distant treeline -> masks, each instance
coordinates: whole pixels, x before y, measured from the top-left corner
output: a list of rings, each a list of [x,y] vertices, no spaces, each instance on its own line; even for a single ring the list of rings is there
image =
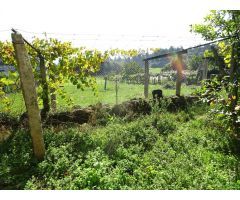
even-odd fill
[[[140,67],[144,68],[144,63],[143,59],[147,58],[147,57],[159,55],[177,51],[183,50],[183,47],[172,47],[172,46],[169,48],[155,49],[151,51],[151,53],[145,51],[141,51],[138,55],[131,58],[130,57],[118,56],[113,58],[109,58],[107,61],[102,64],[100,70],[97,74],[98,75],[107,75],[112,73],[117,74],[121,73],[121,72],[126,64],[132,62],[137,63]],[[203,56],[205,50],[210,48],[208,46],[195,49],[190,50],[185,58],[187,63],[194,57],[199,56]],[[153,60],[149,63],[151,68],[162,68],[168,66],[170,61],[169,58],[160,58],[162,59],[157,59]]]

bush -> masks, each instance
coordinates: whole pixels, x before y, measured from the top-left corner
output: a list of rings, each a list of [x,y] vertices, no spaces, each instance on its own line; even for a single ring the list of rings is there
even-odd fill
[[[162,87],[165,89],[175,89],[176,87],[176,83],[172,81],[167,81],[163,83]]]
[[[187,110],[174,113],[156,112],[149,116],[142,116],[134,121],[129,122],[116,118],[105,127],[97,127],[91,128],[83,126],[74,128],[62,127],[44,129],[44,137],[47,149],[45,159],[41,162],[37,162],[33,157],[30,136],[21,129],[6,141],[0,145],[0,189],[236,189],[240,189],[239,172],[239,161],[237,152],[233,151],[234,144],[223,130],[219,130],[222,121],[208,119],[203,107],[193,107]]]
[[[33,157],[32,146],[30,136],[24,132],[25,131],[20,130],[6,141],[2,142],[0,145],[0,164],[1,162],[0,169],[0,188],[7,189],[18,189],[23,188],[27,179],[29,179],[34,172],[34,166],[36,166],[36,161]]]

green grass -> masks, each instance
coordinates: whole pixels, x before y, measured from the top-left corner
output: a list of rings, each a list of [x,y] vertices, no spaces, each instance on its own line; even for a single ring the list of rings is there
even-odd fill
[[[73,101],[75,105],[79,105],[83,107],[85,107],[89,105],[98,103],[99,102],[112,105],[116,104],[116,99],[115,82],[111,81],[107,81],[107,89],[105,92],[104,87],[104,80],[101,78],[97,78],[97,89],[98,93],[96,97],[90,88],[87,88],[83,91],[77,89],[76,87],[69,83],[64,84],[64,89],[67,93],[67,94],[73,98]],[[134,98],[144,98],[144,86],[142,85],[135,84],[119,83],[118,88],[118,103]],[[159,85],[149,85],[149,96],[151,99],[151,91],[155,89],[162,89],[163,91],[163,95],[165,96],[174,95],[175,93],[175,89],[164,89]],[[191,94],[195,89],[195,87],[194,87],[183,85],[182,88],[182,94],[185,95]],[[62,100],[64,99],[59,99],[59,104],[63,109],[66,105],[66,101]]]
[[[116,104],[115,82],[111,81],[107,81],[107,91],[104,90],[104,78],[97,78],[97,90],[98,92],[96,97],[91,89],[87,88],[83,91],[78,89],[70,83],[64,83],[64,91],[66,91],[67,95],[71,97],[74,105],[79,105],[82,107],[86,107],[95,104],[99,102],[112,105]],[[118,103],[134,98],[144,98],[144,85],[133,84],[119,83],[118,96]],[[22,95],[21,93],[16,93],[8,95],[11,100],[10,113],[17,114],[21,113],[25,111],[25,107]],[[160,85],[149,85],[149,97],[152,97],[151,91],[154,89],[163,89],[163,96],[175,95],[175,89],[165,89]],[[68,109],[69,107],[65,99],[62,99],[59,95],[57,98],[58,110]],[[196,87],[192,86],[187,86],[183,84],[181,92],[184,96],[192,93]],[[3,105],[0,105],[0,110],[3,110]]]
[[[132,122],[117,118],[111,118],[106,127],[93,127],[86,125],[78,127],[51,127],[43,130],[47,152],[45,158],[42,162],[37,162],[33,157],[31,141],[30,137],[25,130],[20,130],[6,142],[0,145],[0,189],[7,189],[179,189],[240,189],[239,166],[238,155],[232,151],[233,144],[223,128],[221,122],[214,120],[210,120],[206,114],[207,108],[199,106],[185,112],[171,113],[160,113],[156,112],[149,116],[141,117]]]
[[[149,68],[149,73],[152,74],[159,74],[160,73],[162,68]]]
[[[0,104],[0,112],[3,111],[3,112],[7,112],[14,115],[18,115],[26,111],[22,93],[21,92],[17,92],[15,93],[11,93],[6,96],[8,97],[10,101],[10,105],[8,109],[6,108],[5,104],[1,103]]]

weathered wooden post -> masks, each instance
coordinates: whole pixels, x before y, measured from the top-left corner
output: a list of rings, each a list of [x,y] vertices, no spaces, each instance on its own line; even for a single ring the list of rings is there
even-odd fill
[[[158,74],[158,84],[161,84],[161,76],[162,75]]]
[[[137,84],[141,84],[140,78],[140,74],[138,74],[137,77]]]
[[[155,86],[156,82],[156,77],[154,75],[153,79],[153,83]]]
[[[106,92],[107,88],[107,76],[105,76],[104,79],[104,89]]]
[[[116,77],[115,81],[115,85],[116,97],[116,104],[118,104],[118,78]]]
[[[145,98],[148,98],[149,84],[149,61],[147,60],[145,60],[145,74],[144,78],[145,76],[144,85],[144,94]]]
[[[21,34],[16,33],[12,33],[12,40],[15,51],[17,63],[18,65],[23,95],[27,112],[28,116],[29,125],[32,139],[34,153],[37,159],[43,159],[45,154],[45,149],[42,130],[40,113],[37,100],[37,96],[35,86],[34,76],[32,70],[31,65],[26,49],[24,45],[24,41]]]
[[[175,67],[177,71],[176,87],[176,96],[180,96],[181,90],[182,75],[183,65],[182,55],[180,54],[178,54],[177,57],[177,62],[175,64],[176,66]]]

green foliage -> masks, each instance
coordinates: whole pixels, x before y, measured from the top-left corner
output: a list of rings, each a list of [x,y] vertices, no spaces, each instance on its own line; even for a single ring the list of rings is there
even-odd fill
[[[230,131],[235,137],[239,138],[240,124],[240,114],[239,97],[240,93],[238,88],[239,88],[240,77],[239,68],[240,62],[239,55],[239,42],[240,44],[239,36],[239,32],[240,12],[237,10],[221,10],[217,11],[213,11],[207,16],[206,16],[204,24],[198,24],[192,26],[192,31],[202,35],[205,39],[212,40],[225,37],[230,37],[228,41],[218,43],[218,51],[214,50],[214,47],[212,52],[215,57],[217,57],[217,63],[222,74],[216,79],[205,82],[203,85],[201,93],[204,101],[207,101],[213,107],[213,111],[216,115],[214,116],[220,117],[223,121],[224,125],[228,125],[228,131]],[[220,57],[223,56],[223,59]]]
[[[138,63],[133,61],[134,62],[131,62],[124,64],[123,69],[123,73],[122,71],[123,77],[123,79],[129,78],[130,75],[139,74],[144,72],[144,70]]]
[[[99,70],[100,64],[105,60],[107,55],[103,54],[96,50],[90,50],[83,47],[79,48],[74,48],[70,42],[62,42],[56,39],[51,38],[47,40],[35,38],[33,45],[40,50],[43,54],[45,58],[46,63],[46,67],[48,71],[49,79],[49,86],[52,92],[56,92],[63,98],[68,100],[69,103],[72,100],[66,94],[64,90],[59,86],[68,80],[75,86],[79,89],[84,90],[84,88],[89,87],[93,89],[96,93],[96,81],[92,75],[94,73]]]
[[[237,97],[238,96],[230,95],[234,92],[233,91],[236,86],[229,81],[230,77],[226,76],[221,80],[217,79],[217,78],[203,82],[202,88],[198,91],[201,96],[203,101],[208,103],[212,108],[212,113],[216,114],[213,116],[217,117],[222,120],[222,122],[227,128],[229,132],[233,131],[235,133],[239,133],[240,127],[240,111],[239,100],[236,105],[234,102]],[[239,87],[238,83],[237,87]],[[239,97],[239,92],[238,95]]]
[[[192,25],[192,31],[199,33],[207,40],[212,40],[223,37],[231,36],[235,34],[236,34],[238,28],[237,24],[239,23],[240,17],[239,17],[240,12],[237,10],[212,10],[204,19],[204,23],[202,24],[196,24]]]
[[[238,159],[233,153],[234,145],[221,127],[221,121],[211,120],[206,116],[207,107],[200,106],[193,108],[189,108],[188,112],[170,113],[156,112],[150,116],[141,117],[135,121],[127,122],[120,119],[110,121],[106,127],[87,128],[79,127],[72,128],[66,127],[49,128],[44,130],[44,135],[47,151],[44,161],[37,163],[33,158],[32,150],[30,146],[30,137],[23,131],[18,131],[7,141],[0,145],[1,178],[1,188],[36,189],[239,189]]]
[[[62,84],[68,80],[79,89],[83,90],[87,87],[92,88],[96,93],[96,80],[92,75],[99,70],[101,64],[106,60],[108,56],[108,52],[102,53],[96,50],[90,50],[83,47],[79,48],[74,48],[70,42],[62,42],[56,39],[51,38],[49,39],[41,39],[35,38],[32,42],[33,46],[40,50],[43,55],[45,59],[45,66],[47,70],[48,76],[47,82],[50,89],[51,93],[56,93],[60,95],[63,99],[68,99],[68,102],[71,102],[71,100],[60,86]],[[13,66],[17,69],[17,65],[14,56],[14,49],[12,43],[8,42],[0,42],[0,58],[3,62],[5,64]],[[41,96],[42,90],[41,80],[39,71],[38,67],[39,63],[38,53],[30,47],[26,45],[30,58],[35,76],[36,82],[40,83],[38,89],[39,96]],[[3,89],[3,85],[6,86],[15,83],[19,80],[18,73],[14,72],[9,75],[5,75],[5,73],[3,77],[0,77],[0,99],[6,102],[7,97]],[[11,77],[14,75],[16,77]]]
[[[10,86],[11,88],[10,90],[19,88],[18,87],[18,77],[17,73],[9,71],[8,73],[0,73],[0,104],[1,104],[5,105],[4,110],[5,111],[11,110],[10,109],[11,101],[8,99],[7,94],[9,90]],[[12,44],[9,42],[1,42],[0,40],[0,60],[7,65],[15,66],[16,68],[16,62],[14,58],[14,50]]]
[[[171,67],[170,63],[169,63],[165,65],[164,65],[162,69],[163,72],[166,72],[172,70]]]
[[[33,153],[31,147],[31,140],[29,135],[24,131],[18,131],[17,134],[16,134],[9,139],[11,141],[6,141],[2,143],[1,142],[0,155],[1,153],[0,160],[1,164],[0,167],[0,187],[12,189],[10,188],[23,188],[29,178],[31,178],[31,175],[34,171],[34,169],[36,161],[33,157]]]
[[[162,85],[163,88],[166,89],[175,89],[176,87],[176,83],[173,81],[164,81]]]
[[[8,42],[9,41],[4,42],[0,41],[0,58],[4,64],[9,65],[15,66],[16,67],[17,65],[16,60],[14,58],[14,49],[12,43]]]
[[[129,50],[113,49],[103,52],[96,50],[87,49],[84,47],[76,48],[69,42],[63,42],[54,38],[44,39],[34,38],[31,44],[40,51],[45,59],[45,66],[47,70],[47,81],[50,93],[53,94],[57,94],[69,104],[73,101],[71,97],[67,95],[66,91],[61,87],[64,83],[69,82],[82,91],[89,87],[95,95],[96,93],[97,95],[96,80],[94,76],[99,72],[102,65],[110,56],[121,56],[126,58],[130,58],[139,54],[139,51],[132,49]],[[5,64],[13,66],[17,69],[16,61],[14,58],[14,49],[12,43],[8,42],[0,42],[0,58]],[[43,90],[41,83],[39,68],[39,56],[37,52],[27,45],[26,46],[30,57],[30,61],[32,64],[35,77],[38,86],[37,91],[40,97],[42,96]],[[19,85],[18,80],[19,80],[18,73],[15,73],[15,77],[11,79],[11,82],[5,80],[8,76],[0,77],[0,100],[8,106],[8,111],[10,106],[9,100],[3,89],[2,85],[7,86],[13,82],[17,85]],[[132,66],[135,71],[136,68],[136,64]],[[39,105],[43,104],[40,100]]]
[[[191,70],[197,70],[199,67],[200,66],[203,64],[203,58],[200,56],[193,55],[189,61],[188,59],[188,65],[187,65],[190,69]]]

